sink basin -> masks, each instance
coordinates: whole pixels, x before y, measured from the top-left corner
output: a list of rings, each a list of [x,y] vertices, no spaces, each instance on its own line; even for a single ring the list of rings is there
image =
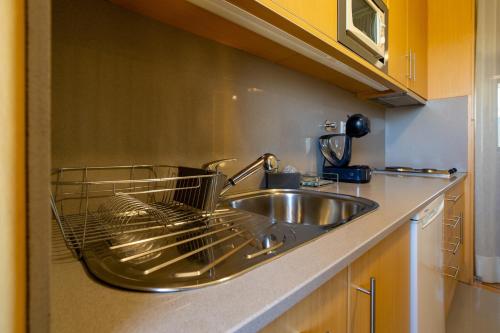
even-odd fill
[[[140,220],[141,226],[146,225],[140,239],[135,233],[121,233],[108,240],[99,240],[86,247],[83,257],[88,270],[97,278],[109,284],[127,289],[144,291],[165,292],[193,289],[226,281],[260,265],[271,261],[301,245],[329,232],[334,228],[373,210],[379,206],[374,202],[366,199],[344,195],[301,190],[283,190],[263,190],[225,197],[209,219],[191,218],[185,225],[181,225],[173,233],[155,223],[149,227],[150,220]],[[171,216],[187,215],[186,211],[175,210],[156,202],[154,206]],[[103,226],[97,219],[92,225]]]
[[[343,224],[369,212],[377,208],[378,204],[373,201],[363,198],[345,195],[303,190],[270,189],[251,192],[226,197],[223,204],[233,208],[268,217],[274,222],[283,222],[308,225],[314,225],[328,228],[337,226]]]

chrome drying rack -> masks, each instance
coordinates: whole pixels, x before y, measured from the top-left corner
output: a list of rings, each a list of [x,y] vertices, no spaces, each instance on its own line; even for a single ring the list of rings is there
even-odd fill
[[[158,165],[136,165],[131,166],[64,168],[54,170],[52,174],[51,204],[53,213],[67,246],[78,259],[83,259],[89,270],[100,279],[113,285],[129,289],[149,291],[175,291],[215,283],[236,275],[288,248],[296,238],[294,230],[286,225],[270,223],[267,218],[231,208],[216,208],[226,177],[219,173],[198,169]],[[276,239],[276,245],[268,249],[266,241],[271,236]]]
[[[80,258],[87,246],[100,241],[114,239],[121,234],[136,234],[159,230],[171,232],[182,228],[187,224],[199,223],[208,227],[217,203],[220,188],[225,179],[223,175],[198,169],[160,165],[135,165],[129,166],[67,168],[55,169],[52,174],[51,208],[68,247]]]

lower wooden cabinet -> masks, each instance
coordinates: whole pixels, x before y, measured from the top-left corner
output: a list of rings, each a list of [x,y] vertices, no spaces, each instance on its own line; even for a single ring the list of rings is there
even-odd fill
[[[370,333],[370,315],[371,307],[375,306],[375,318],[374,323],[376,332],[391,333],[402,333],[409,332],[410,324],[410,295],[409,258],[410,252],[409,223],[403,225],[350,265],[349,269],[350,281],[349,295],[350,294],[349,323],[350,333]],[[361,288],[367,291],[371,290],[370,278],[374,279],[375,289],[370,291],[375,295],[370,295],[358,290]],[[375,303],[371,304],[370,297],[375,297]]]
[[[267,333],[305,332],[338,333],[347,332],[348,287],[348,272],[346,268],[324,284],[281,316],[276,319],[261,331]]]
[[[271,333],[296,332],[341,333],[370,333],[370,311],[375,305],[375,324],[376,332],[387,333],[403,333],[408,332],[410,323],[409,319],[410,309],[409,295],[410,291],[409,266],[409,223],[399,228],[376,245],[338,274],[266,327],[261,332]],[[374,278],[375,290],[374,295],[368,295],[372,286],[369,281]],[[370,301],[370,297],[376,297],[373,305]]]
[[[459,274],[464,265],[464,248],[463,244],[464,240],[463,234],[464,230],[465,218],[464,182],[460,182],[445,193],[445,208],[443,224],[443,261],[444,265],[443,269],[444,279],[444,295],[445,313],[447,314],[454,296],[456,286],[457,286]]]

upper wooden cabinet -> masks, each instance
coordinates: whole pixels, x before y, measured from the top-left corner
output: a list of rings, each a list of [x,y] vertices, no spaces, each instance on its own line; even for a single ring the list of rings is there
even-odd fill
[[[388,64],[388,74],[395,79],[406,86],[408,86],[409,73],[408,44],[408,31],[407,26],[408,4],[408,0],[387,0],[387,3],[389,11],[389,22],[388,39],[389,37],[388,50],[389,55]]]
[[[427,76],[428,70],[428,63],[427,59],[428,55],[427,48],[427,0],[408,0],[408,22],[409,26],[408,31],[408,38],[409,50],[411,57],[410,59],[411,71],[409,88],[416,93],[425,98],[428,96],[428,80]]]
[[[427,75],[428,71],[427,56],[427,0],[388,0],[389,16],[389,36],[388,51],[389,55],[388,72],[390,76],[397,80],[422,97],[427,98],[428,92]]]
[[[337,0],[317,0],[313,1],[293,0],[256,0],[269,8],[270,8],[281,13],[294,23],[304,28],[320,38],[332,41],[337,41]]]
[[[109,0],[128,9],[198,35],[261,57],[273,62],[302,72],[330,82],[363,98],[376,94],[382,95],[394,93],[398,94],[408,91],[406,87],[337,41],[337,0],[317,0],[313,1],[291,0],[233,0],[217,1],[195,0]]]
[[[473,91],[475,39],[475,0],[440,0],[428,2],[428,27],[429,31],[428,40],[429,66],[429,99],[435,99],[471,95]]]

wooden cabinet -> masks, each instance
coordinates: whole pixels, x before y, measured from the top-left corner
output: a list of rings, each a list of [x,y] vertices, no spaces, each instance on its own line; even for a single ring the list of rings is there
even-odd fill
[[[270,324],[261,331],[267,333],[276,332],[325,332],[338,333],[342,332],[363,333],[370,331],[370,295],[366,294],[371,289],[370,280],[374,277],[375,285],[375,306],[376,310],[375,323],[377,332],[392,333],[403,333],[409,331],[410,296],[409,259],[409,224],[405,224],[392,233],[334,277]],[[359,291],[359,287],[365,292]]]
[[[348,279],[347,269],[345,269],[328,281],[304,299],[264,328],[261,332],[268,333],[307,332],[318,332],[343,333],[347,332],[347,323]]]
[[[307,30],[322,39],[329,39],[335,41],[337,40],[337,0],[317,0],[313,1],[293,0],[257,0],[261,3],[282,15],[286,17],[291,21]]]
[[[410,58],[409,57],[411,67],[410,71],[409,88],[416,93],[425,98],[427,98],[428,93],[427,74],[428,69],[427,52],[427,0],[408,0],[408,43]]]
[[[337,41],[337,0],[317,0],[313,1],[293,0],[227,0],[223,1],[149,0],[109,0],[113,3],[156,20],[257,56],[332,83],[364,98],[374,93],[400,93],[406,91],[406,87]]]
[[[473,93],[474,62],[475,44],[475,0],[440,0],[428,2],[428,27],[429,31],[428,40],[429,66],[429,98],[434,99],[468,95]]]
[[[351,333],[363,333],[370,332],[370,296],[358,290],[358,286],[370,291],[370,279],[375,278],[375,332],[394,333],[401,333],[408,332],[410,327],[410,302],[409,253],[410,249],[409,238],[409,224],[406,223],[350,265],[350,292],[349,325]]]
[[[389,57],[388,70],[389,75],[422,97],[427,98],[428,93],[427,76],[428,69],[427,58],[427,0],[388,0],[389,17],[388,48]]]
[[[445,276],[444,283],[444,295],[445,313],[447,314],[450,307],[458,280],[459,274],[464,264],[464,239],[463,234],[464,230],[465,216],[464,182],[461,182],[445,193],[445,208],[443,224],[443,265],[444,263],[443,272]]]
[[[409,73],[408,44],[407,16],[408,14],[408,0],[388,0],[389,19],[388,26],[388,52],[389,56],[388,63],[388,74],[395,79],[404,85],[408,87]]]

